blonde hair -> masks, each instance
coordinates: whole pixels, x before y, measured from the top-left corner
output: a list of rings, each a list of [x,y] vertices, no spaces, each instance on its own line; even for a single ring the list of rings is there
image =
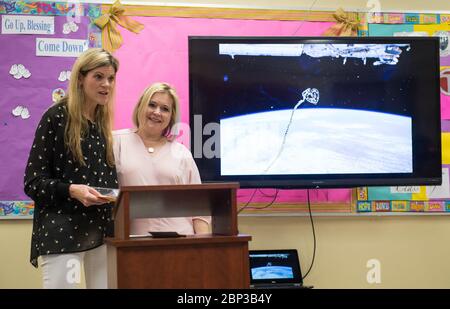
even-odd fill
[[[158,82],[153,84],[146,88],[140,98],[133,111],[132,120],[138,130],[140,125],[139,117],[144,111],[148,104],[155,93],[167,93],[171,97],[173,102],[171,118],[167,127],[162,134],[165,136],[169,136],[174,125],[178,122],[179,112],[179,100],[177,94],[175,90],[172,86],[167,83]]]
[[[67,94],[64,98],[59,101],[67,106],[67,122],[64,139],[66,145],[72,154],[74,159],[82,165],[86,165],[83,155],[81,145],[81,138],[87,134],[88,128],[88,123],[85,117],[83,117],[83,108],[85,104],[85,95],[80,83],[81,78],[87,75],[88,72],[97,68],[107,66],[112,66],[115,73],[118,71],[119,64],[118,60],[107,51],[100,48],[93,48],[86,51],[80,55],[74,64],[71,72],[71,76]],[[95,112],[95,121],[98,126],[100,133],[102,133],[106,141],[106,158],[109,166],[114,166],[114,159],[112,141],[113,101],[104,105],[97,105]],[[114,96],[114,86],[111,92],[111,101]]]

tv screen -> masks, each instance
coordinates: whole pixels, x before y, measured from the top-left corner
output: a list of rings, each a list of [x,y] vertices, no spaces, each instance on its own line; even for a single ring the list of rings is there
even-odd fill
[[[203,182],[238,181],[242,187],[308,188],[389,185],[435,185],[441,183],[441,147],[439,67],[439,38],[409,37],[307,37],[189,37],[189,65],[191,148]]]

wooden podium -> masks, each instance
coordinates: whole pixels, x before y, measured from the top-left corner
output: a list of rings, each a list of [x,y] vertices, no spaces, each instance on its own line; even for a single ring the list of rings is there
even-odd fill
[[[252,238],[247,235],[238,235],[237,222],[236,192],[239,187],[238,183],[219,183],[217,184],[178,185],[122,187],[114,212],[115,222],[115,237],[106,239],[108,254],[108,288],[249,288],[248,242]],[[211,216],[212,224],[212,234],[204,235],[195,235],[177,238],[130,238],[130,220],[140,218],[179,217]]]

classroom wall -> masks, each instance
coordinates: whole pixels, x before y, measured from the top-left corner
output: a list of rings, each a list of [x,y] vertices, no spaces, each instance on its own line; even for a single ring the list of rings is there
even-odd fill
[[[29,256],[31,240],[32,220],[21,220],[1,220],[0,223],[0,286],[1,289],[10,288],[42,288],[41,271],[35,269],[29,262]]]
[[[450,288],[450,265],[447,260],[450,255],[450,216],[406,216],[404,217],[316,217],[314,220],[316,232],[317,246],[315,261],[311,272],[305,282],[319,288]],[[250,249],[295,248],[299,249],[302,269],[306,271],[311,263],[313,251],[313,241],[309,217],[239,217],[239,232],[252,235],[253,239],[250,243]],[[2,254],[0,254],[0,288],[41,288],[41,271],[35,269],[28,263],[31,227],[31,220],[5,220],[0,222],[0,241]],[[366,279],[369,268],[365,266],[370,259],[380,260],[381,283],[369,284]]]
[[[317,242],[315,262],[309,275],[304,283],[319,288],[450,288],[450,266],[448,262],[450,251],[450,217],[412,217],[315,217],[314,222]],[[253,238],[250,247],[256,249],[285,248],[295,248],[299,250],[302,270],[306,272],[310,265],[313,253],[313,239],[309,217],[292,217],[288,218],[270,217],[248,217],[239,219],[239,232],[250,234]],[[380,263],[381,283],[369,283],[366,278],[373,266],[366,266],[370,259],[377,259]]]
[[[319,288],[450,288],[450,265],[447,261],[450,254],[450,216],[411,216],[349,217],[318,217],[314,218],[317,241],[317,248],[314,266],[305,282]],[[311,226],[308,217],[239,217],[239,232],[249,234],[254,238],[250,243],[250,249],[295,248],[299,250],[303,270],[307,269],[312,259],[313,249]],[[1,220],[0,225],[0,288],[41,288],[41,271],[33,268],[29,262],[30,237],[32,224],[31,220]],[[382,10],[417,11],[450,11],[450,1],[439,1],[403,0],[401,1],[380,1]],[[317,1],[312,9],[345,7],[365,9],[367,1]],[[240,6],[272,6],[273,1],[226,1],[202,1],[164,1],[168,3],[173,2],[213,4],[225,4],[236,3]],[[381,283],[369,284],[366,279],[369,268],[365,264],[371,259],[380,260],[381,272]],[[309,8],[314,1],[289,1],[277,1],[278,8]]]

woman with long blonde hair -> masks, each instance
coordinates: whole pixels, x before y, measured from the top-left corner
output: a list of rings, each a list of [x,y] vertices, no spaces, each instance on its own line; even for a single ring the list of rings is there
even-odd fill
[[[115,86],[115,78],[118,68],[118,60],[105,50],[98,48],[86,50],[73,65],[67,95],[45,112],[38,126],[25,171],[24,184],[25,193],[35,201],[30,261],[34,267],[38,267],[38,256],[43,270],[43,288],[76,288],[80,280],[80,264],[84,263],[86,283],[86,288],[106,288],[106,247],[104,243],[104,237],[112,232],[111,207],[110,201],[95,189],[99,187],[114,188],[118,187],[112,144],[112,111]]]

